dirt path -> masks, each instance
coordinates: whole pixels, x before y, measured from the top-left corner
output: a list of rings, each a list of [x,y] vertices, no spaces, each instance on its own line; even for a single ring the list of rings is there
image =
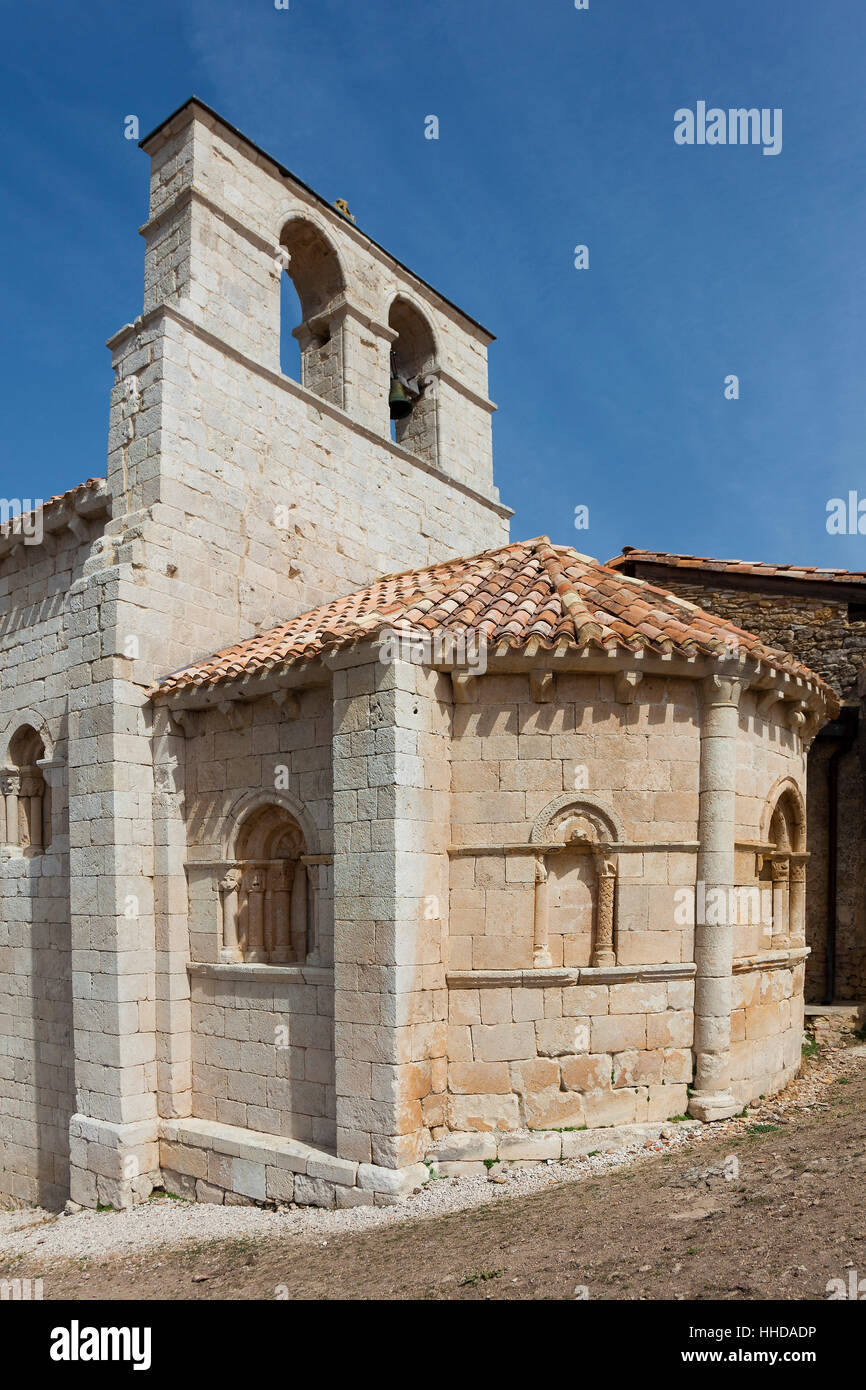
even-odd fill
[[[620,1170],[582,1181],[555,1185],[537,1195],[439,1217],[295,1245],[278,1239],[221,1241],[108,1261],[70,1260],[46,1265],[27,1255],[0,1270],[7,1277],[45,1277],[45,1297],[55,1299],[550,1299],[825,1299],[828,1279],[848,1278],[851,1267],[866,1279],[866,1059],[856,1058],[808,1112],[780,1111],[775,1120],[747,1125],[683,1151],[650,1157]]]

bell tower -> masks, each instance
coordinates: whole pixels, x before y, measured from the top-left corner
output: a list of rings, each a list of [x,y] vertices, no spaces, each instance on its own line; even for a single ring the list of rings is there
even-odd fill
[[[504,544],[510,518],[493,483],[486,330],[384,251],[341,210],[325,201],[194,97],[140,142],[152,161],[149,218],[141,230],[146,243],[144,313],[110,340],[115,368],[108,473],[115,525],[136,528],[160,571],[170,566],[171,592],[182,601],[183,617],[160,652],[154,675],[388,573]],[[296,336],[302,361],[299,382],[280,371],[280,333]],[[280,324],[281,276],[291,276],[300,306],[301,322]],[[404,401],[393,419],[395,382]]]

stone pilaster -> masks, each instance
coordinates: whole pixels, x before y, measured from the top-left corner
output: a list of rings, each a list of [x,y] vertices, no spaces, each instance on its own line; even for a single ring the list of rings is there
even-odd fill
[[[143,622],[136,586],[127,578],[125,564],[101,570],[97,559],[69,595],[79,639],[90,657],[91,682],[70,692],[68,780],[69,800],[73,1028],[77,1111],[70,1120],[70,1186],[72,1199],[86,1205],[128,1206],[139,1196],[147,1196],[157,1170],[156,1107],[153,762],[149,732],[144,722],[145,693],[132,679],[132,662],[118,654],[136,648]]]
[[[334,732],[335,1052],[337,1144],[338,1156],[391,1169],[418,1164],[429,1144],[431,1128],[443,1123],[446,1056],[447,843],[449,831],[449,766],[450,720],[447,678],[402,660],[383,666],[372,653],[365,662],[334,671]]]
[[[735,798],[739,700],[743,689],[740,680],[715,674],[704,681],[701,740],[698,881],[703,882],[707,900],[714,891],[728,903],[734,883]],[[721,925],[696,922],[694,954],[696,966],[694,1020],[695,1079],[688,1112],[704,1121],[728,1118],[742,1108],[730,1092],[731,1002],[733,927],[726,911]]]
[[[157,1031],[157,1062],[156,1079],[159,1116],[170,1119],[187,1118],[192,1112],[192,1080],[189,978],[185,967],[190,956],[187,887],[184,865],[186,853],[184,806],[185,738],[178,732],[163,709],[155,711],[153,749],[154,786],[153,801],[154,846],[155,979],[155,1023]]]

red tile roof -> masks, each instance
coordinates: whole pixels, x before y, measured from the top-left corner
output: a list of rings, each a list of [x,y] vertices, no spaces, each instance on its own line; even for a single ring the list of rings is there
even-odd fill
[[[866,572],[785,564],[779,565],[761,562],[747,562],[681,554],[649,551],[626,546],[620,554],[607,562],[607,567],[617,569],[634,562],[652,564],[686,570],[697,570],[706,572],[751,575],[759,577],[777,577],[833,583],[866,584]]]
[[[778,669],[819,680],[791,655],[768,648],[758,638],[644,581],[630,578],[564,546],[554,546],[545,536],[467,558],[457,558],[429,567],[387,576],[367,587],[297,617],[161,679],[152,692],[156,696],[194,688],[213,687],[248,675],[281,669],[391,629],[422,634],[444,629],[483,633],[489,644],[523,648],[533,639],[546,650],[563,641],[576,649],[590,647],[662,653],[726,655],[735,641],[740,651]]]

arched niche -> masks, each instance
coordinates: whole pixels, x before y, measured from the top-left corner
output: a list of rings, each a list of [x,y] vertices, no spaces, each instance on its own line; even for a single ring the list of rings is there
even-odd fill
[[[761,828],[761,841],[774,843],[779,848],[787,848],[796,853],[803,853],[806,849],[806,808],[802,793],[797,783],[790,776],[777,779],[766,799],[762,815]]]
[[[584,874],[579,866],[588,856],[594,871],[592,914],[591,964],[597,968],[616,965],[618,895],[616,891],[617,864],[616,845],[624,839],[622,825],[615,813],[593,798],[565,794],[544,808],[534,822],[529,841],[540,848],[536,859],[534,921],[534,964],[543,968],[553,963],[549,946],[551,871],[560,881],[558,891],[562,897],[566,891],[562,880],[568,875]],[[575,860],[573,869],[569,864],[569,858]]]
[[[430,463],[438,464],[438,398],[435,378],[430,375],[436,365],[437,353],[435,337],[430,323],[418,308],[405,298],[398,296],[390,306],[387,326],[396,334],[391,349],[391,373],[400,383],[411,404],[410,412],[403,418],[392,421],[395,441],[417,456]]]
[[[302,826],[284,805],[267,802],[251,808],[237,827],[228,869],[219,885],[222,902],[222,955],[224,960],[274,964],[304,963],[312,949],[312,891],[305,860],[309,849]]]
[[[284,224],[279,239],[285,262],[285,272],[296,292],[295,313],[300,309],[300,321],[292,325],[287,321],[292,309],[292,297],[286,293],[281,294],[281,343],[285,343],[289,333],[296,338],[300,351],[300,381],[303,386],[331,403],[342,407],[344,403],[344,376],[342,316],[337,313],[345,295],[345,279],[337,252],[322,230],[312,222],[300,217],[292,217]],[[281,361],[289,361],[284,346],[281,350]]]
[[[793,779],[785,777],[775,783],[766,800],[761,821],[762,842],[773,847],[763,855],[760,879],[772,883],[772,941],[775,948],[802,945],[805,940],[806,811],[804,800],[799,787]]]
[[[41,854],[51,840],[51,819],[50,792],[40,765],[46,758],[45,741],[35,727],[27,723],[19,725],[8,741],[3,768],[0,772],[0,789],[2,793],[2,840],[7,847],[18,849],[31,856]]]

